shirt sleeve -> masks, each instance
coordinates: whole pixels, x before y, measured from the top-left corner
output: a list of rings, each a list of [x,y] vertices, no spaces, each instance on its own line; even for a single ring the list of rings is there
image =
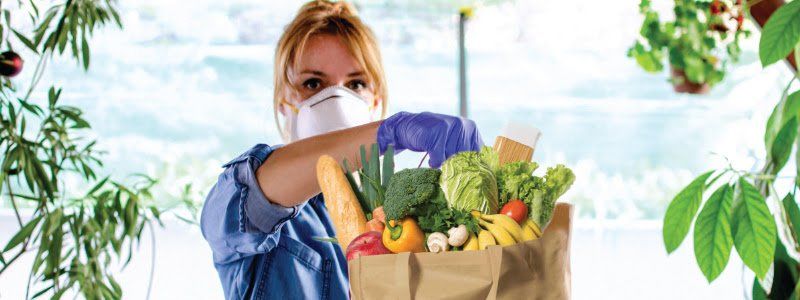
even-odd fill
[[[224,263],[234,261],[249,256],[268,252],[276,246],[280,236],[280,228],[289,220],[295,217],[299,212],[303,204],[293,207],[286,207],[273,203],[266,198],[260,187],[256,178],[256,170],[269,156],[277,147],[259,144],[223,166],[224,170],[207,196],[201,216],[201,229],[204,236],[212,248],[215,263]]]

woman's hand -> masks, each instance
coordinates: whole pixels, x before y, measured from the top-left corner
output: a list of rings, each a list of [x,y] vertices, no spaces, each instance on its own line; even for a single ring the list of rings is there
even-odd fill
[[[390,144],[398,151],[406,149],[419,152],[427,152],[429,156],[429,165],[435,168],[439,167],[447,158],[456,153],[463,151],[479,151],[484,144],[474,122],[467,119],[446,115],[427,112],[417,113],[400,112],[383,121],[378,129],[377,140],[383,153]]]

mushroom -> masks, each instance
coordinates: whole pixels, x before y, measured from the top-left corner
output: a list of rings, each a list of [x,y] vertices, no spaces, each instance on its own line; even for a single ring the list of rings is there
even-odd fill
[[[451,246],[457,247],[462,245],[468,240],[469,234],[465,225],[462,224],[457,227],[454,227],[448,230],[448,236],[449,234],[448,243]]]
[[[448,237],[443,233],[439,232],[435,232],[430,234],[427,240],[427,246],[430,252],[436,253],[443,252],[447,251],[449,247],[448,242]]]

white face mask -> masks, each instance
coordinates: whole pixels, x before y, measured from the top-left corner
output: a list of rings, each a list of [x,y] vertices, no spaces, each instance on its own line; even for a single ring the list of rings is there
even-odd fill
[[[331,86],[324,89],[302,102],[296,113],[292,109],[287,116],[289,136],[290,142],[334,131],[353,127],[370,122],[370,106],[367,101],[349,89],[339,86]]]

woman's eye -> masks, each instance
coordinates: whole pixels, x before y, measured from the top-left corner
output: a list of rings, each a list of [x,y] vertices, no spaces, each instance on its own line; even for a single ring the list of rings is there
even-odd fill
[[[354,80],[349,82],[348,81],[347,88],[348,88],[354,91],[359,91],[362,89],[366,88],[367,86],[365,82],[361,80]]]
[[[312,79],[308,79],[302,83],[303,87],[310,90],[315,90],[321,87],[322,83],[320,79],[316,78],[310,78]]]

